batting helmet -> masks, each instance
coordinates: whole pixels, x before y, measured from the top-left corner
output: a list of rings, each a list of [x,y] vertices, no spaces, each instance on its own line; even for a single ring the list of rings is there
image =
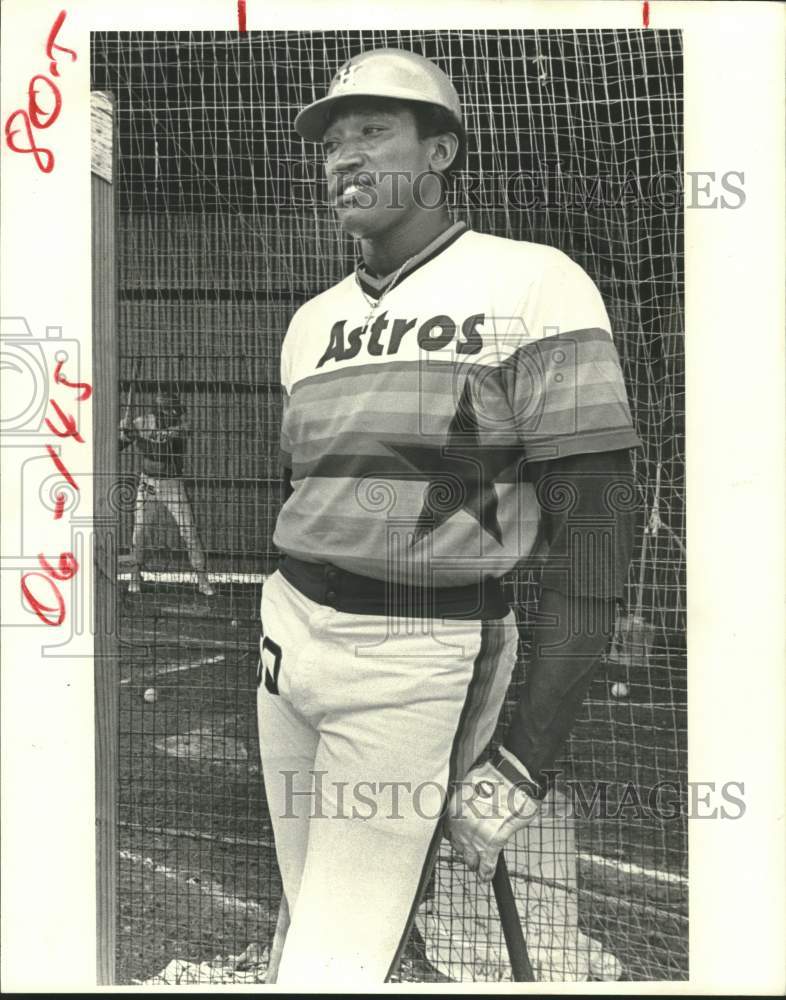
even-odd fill
[[[368,97],[388,98],[437,106],[446,110],[459,126],[461,125],[461,108],[458,95],[448,76],[433,62],[410,51],[400,49],[384,48],[364,52],[352,58],[341,67],[332,80],[326,97],[318,100],[300,111],[295,120],[295,128],[302,137],[311,141],[320,141],[329,121],[330,114],[336,104],[349,98]]]

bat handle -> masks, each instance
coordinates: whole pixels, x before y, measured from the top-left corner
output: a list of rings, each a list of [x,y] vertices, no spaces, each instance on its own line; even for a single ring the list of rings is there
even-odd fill
[[[517,982],[534,982],[535,978],[528,951],[504,855],[501,850],[492,883],[511,966],[513,980]]]

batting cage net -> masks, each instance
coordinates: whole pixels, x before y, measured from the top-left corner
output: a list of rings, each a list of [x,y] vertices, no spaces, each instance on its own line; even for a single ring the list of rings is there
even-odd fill
[[[318,150],[298,138],[291,125],[297,109],[323,94],[336,67],[363,49],[398,45],[437,59],[463,97],[469,141],[467,164],[454,189],[455,213],[480,232],[556,245],[584,267],[598,285],[608,308],[643,449],[635,460],[639,510],[637,544],[617,632],[567,749],[549,809],[505,852],[537,979],[687,979],[686,708],[681,46],[679,33],[658,31],[477,31],[94,34],[92,86],[113,96],[115,110],[120,399],[119,424],[142,427],[159,393],[186,429],[178,481],[165,493],[150,488],[140,447],[125,447],[120,456],[119,838],[117,982],[263,982],[281,890],[258,758],[255,705],[261,586],[278,561],[270,540],[281,499],[278,463],[280,345],[295,307],[347,274],[354,264],[354,246],[339,231],[328,207]],[[397,974],[405,981],[497,981],[511,976],[494,898],[444,847]],[[527,623],[538,595],[537,578],[520,571],[506,583],[523,627],[518,682],[527,668]]]

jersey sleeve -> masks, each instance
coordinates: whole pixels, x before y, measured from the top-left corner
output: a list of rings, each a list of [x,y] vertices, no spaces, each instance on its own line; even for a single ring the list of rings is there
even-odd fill
[[[507,396],[513,411],[516,434],[533,461],[571,455],[637,447],[641,444],[633,426],[619,358],[611,335],[610,324],[600,293],[585,271],[561,253],[545,269],[539,280],[534,281],[521,310],[526,334],[503,365]]]

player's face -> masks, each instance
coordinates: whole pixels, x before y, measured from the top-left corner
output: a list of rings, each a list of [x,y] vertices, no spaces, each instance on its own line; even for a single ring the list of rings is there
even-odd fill
[[[329,199],[344,230],[358,238],[376,238],[422,209],[425,203],[433,205],[433,196],[427,180],[434,180],[431,170],[432,140],[419,138],[415,117],[410,110],[394,101],[359,100],[341,106],[324,133],[323,140]]]

